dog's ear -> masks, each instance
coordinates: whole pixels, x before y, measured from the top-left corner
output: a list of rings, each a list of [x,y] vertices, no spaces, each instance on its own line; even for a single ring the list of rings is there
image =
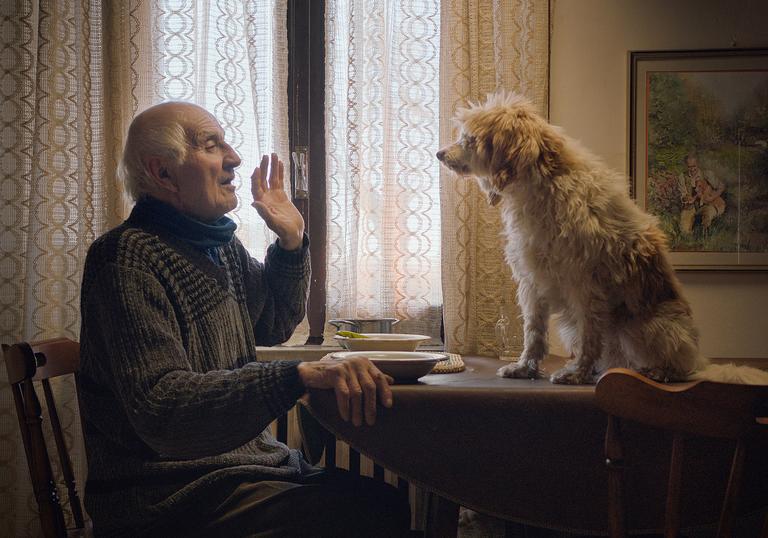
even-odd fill
[[[540,174],[545,177],[552,176],[560,167],[564,146],[564,141],[561,135],[550,124],[545,124],[540,132],[541,136],[538,142],[539,146],[539,153],[536,165]]]
[[[503,191],[505,187],[513,181],[515,176],[514,169],[513,171],[510,164],[506,166],[495,170],[489,178],[489,181],[494,190],[488,193],[489,204],[496,205],[500,201],[496,199],[492,199],[491,193],[495,194],[499,198],[501,197],[497,194]]]
[[[500,192],[505,188],[508,183],[514,179],[518,150],[515,146],[516,141],[508,131],[498,128],[496,124],[478,136],[478,155],[481,161],[486,163],[488,180],[493,190]]]
[[[505,119],[507,128],[500,130],[493,135],[493,152],[491,166],[498,178],[500,188],[515,176],[526,175],[535,170],[544,177],[552,176],[559,167],[560,157],[564,144],[562,136],[542,118],[529,111],[514,111]],[[513,171],[505,170],[509,168],[513,167]]]

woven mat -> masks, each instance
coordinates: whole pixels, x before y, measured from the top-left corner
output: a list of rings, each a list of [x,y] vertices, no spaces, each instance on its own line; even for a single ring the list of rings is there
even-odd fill
[[[448,358],[437,363],[431,372],[432,374],[439,373],[451,373],[460,372],[465,369],[465,365],[460,355],[452,353],[448,353]]]

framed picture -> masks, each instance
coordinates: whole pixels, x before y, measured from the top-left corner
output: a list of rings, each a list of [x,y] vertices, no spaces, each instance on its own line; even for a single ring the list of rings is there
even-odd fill
[[[630,173],[632,193],[640,207],[657,216],[669,240],[672,262],[679,269],[717,269],[768,270],[768,49],[696,51],[630,51]]]

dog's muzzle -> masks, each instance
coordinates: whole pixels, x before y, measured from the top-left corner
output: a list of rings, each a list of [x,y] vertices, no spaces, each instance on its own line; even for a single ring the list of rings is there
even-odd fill
[[[436,154],[437,159],[445,166],[451,170],[457,173],[462,174],[469,174],[469,166],[466,164],[458,163],[454,160],[450,158],[450,155],[448,149],[440,149]]]

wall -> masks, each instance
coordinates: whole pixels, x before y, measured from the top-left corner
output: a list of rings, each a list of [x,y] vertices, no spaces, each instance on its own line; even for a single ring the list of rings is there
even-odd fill
[[[628,168],[628,50],[657,50],[768,47],[768,2],[757,0],[551,0],[552,18],[550,119],[614,167],[626,172]],[[694,310],[694,317],[700,329],[702,354],[711,357],[733,357],[768,358],[768,272],[681,272],[679,276]],[[558,352],[559,342],[553,341],[553,351]]]

